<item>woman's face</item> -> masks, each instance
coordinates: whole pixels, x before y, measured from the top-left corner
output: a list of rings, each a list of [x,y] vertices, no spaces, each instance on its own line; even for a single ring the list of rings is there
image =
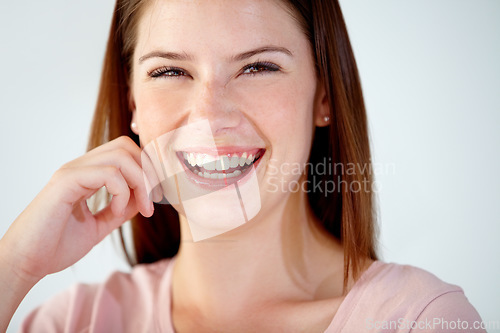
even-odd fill
[[[284,185],[301,177],[289,167],[307,163],[315,124],[322,125],[322,119],[327,113],[322,90],[317,82],[311,47],[298,23],[282,3],[277,1],[232,0],[190,1],[157,0],[151,3],[142,15],[137,32],[137,44],[134,51],[131,86],[131,99],[135,109],[133,119],[143,147],[157,140],[156,147],[172,166],[172,170],[181,170],[196,194],[187,199],[219,190],[231,184],[245,185],[245,176],[253,179],[250,193],[254,193],[257,184],[262,213],[290,194]]]

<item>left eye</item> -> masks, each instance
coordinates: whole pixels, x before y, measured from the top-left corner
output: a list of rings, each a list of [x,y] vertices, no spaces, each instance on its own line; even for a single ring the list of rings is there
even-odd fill
[[[255,75],[256,74],[264,74],[267,72],[272,72],[279,71],[280,67],[277,65],[272,63],[264,62],[258,62],[256,63],[250,64],[244,67],[242,73],[245,74]]]
[[[154,70],[148,73],[149,76],[153,78],[164,77],[171,77],[175,78],[187,75],[185,71],[179,68],[171,67],[163,67]]]

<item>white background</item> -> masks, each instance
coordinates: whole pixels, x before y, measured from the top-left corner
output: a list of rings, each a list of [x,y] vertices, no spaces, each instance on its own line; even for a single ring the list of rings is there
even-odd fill
[[[374,163],[390,168],[376,176],[380,186],[380,253],[383,260],[417,266],[428,270],[447,282],[460,285],[485,321],[500,321],[500,156],[500,1],[496,0],[342,0],[342,5],[360,71],[370,123]],[[111,0],[37,1],[36,0],[0,2],[0,124],[1,159],[0,170],[0,235],[4,234],[9,225],[40,190],[60,165],[84,153],[92,114],[96,99],[101,66],[113,5]],[[127,270],[127,265],[109,238],[73,267],[45,278],[28,294],[11,322],[9,333],[17,330],[23,317],[32,309],[49,297],[75,283],[102,281],[113,269]]]

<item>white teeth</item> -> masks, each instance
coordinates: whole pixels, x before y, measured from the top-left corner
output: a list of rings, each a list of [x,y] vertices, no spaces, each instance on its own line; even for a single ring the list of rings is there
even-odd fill
[[[222,156],[221,158],[216,161],[215,166],[216,170],[220,171],[227,170],[228,170],[230,166],[229,165],[229,160],[227,156]]]
[[[198,167],[201,169],[194,172],[201,177],[212,179],[221,179],[235,177],[242,174],[242,170],[235,170],[231,173],[223,172],[205,172],[208,171],[224,171],[241,167],[245,167],[252,164],[257,157],[257,156],[246,152],[242,153],[240,158],[236,155],[230,156],[232,155],[215,156],[199,153],[194,153],[182,152],[182,155],[188,164],[193,167]]]
[[[212,160],[212,158],[207,155],[205,155],[204,159],[202,164],[205,169],[211,171],[215,170],[216,165],[216,161]]]
[[[246,161],[246,164],[249,165],[253,163],[253,156],[254,155],[250,154]]]
[[[219,158],[217,161],[216,159],[215,165],[215,169],[219,171],[223,170],[223,168],[221,164],[221,160]]]
[[[239,160],[238,156],[233,156],[230,161],[230,168],[236,168],[239,164]]]
[[[243,173],[239,170],[235,170],[234,172],[226,175],[228,179],[229,178],[236,177],[242,174]]]
[[[201,177],[209,179],[220,179],[236,177],[241,175],[243,173],[239,170],[236,170],[232,173],[227,174],[223,173],[210,173],[206,172],[202,173],[203,172],[198,172],[198,175]]]
[[[222,156],[221,160],[221,164],[223,169],[221,170],[228,170],[230,167],[230,165],[228,156]]]
[[[247,156],[247,154],[245,151],[239,159],[239,166],[241,166],[241,167],[245,165]]]
[[[188,163],[192,166],[196,166],[195,157],[193,153],[189,153],[188,156]]]
[[[196,164],[197,166],[201,166],[203,165],[204,155],[202,154],[196,154]]]

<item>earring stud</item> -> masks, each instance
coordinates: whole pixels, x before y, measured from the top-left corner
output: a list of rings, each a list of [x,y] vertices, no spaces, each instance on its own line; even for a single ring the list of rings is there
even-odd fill
[[[328,123],[330,121],[330,117],[329,116],[325,116],[324,119],[324,121]]]
[[[134,122],[131,123],[131,128],[135,130],[136,128],[137,130],[137,124]]]

